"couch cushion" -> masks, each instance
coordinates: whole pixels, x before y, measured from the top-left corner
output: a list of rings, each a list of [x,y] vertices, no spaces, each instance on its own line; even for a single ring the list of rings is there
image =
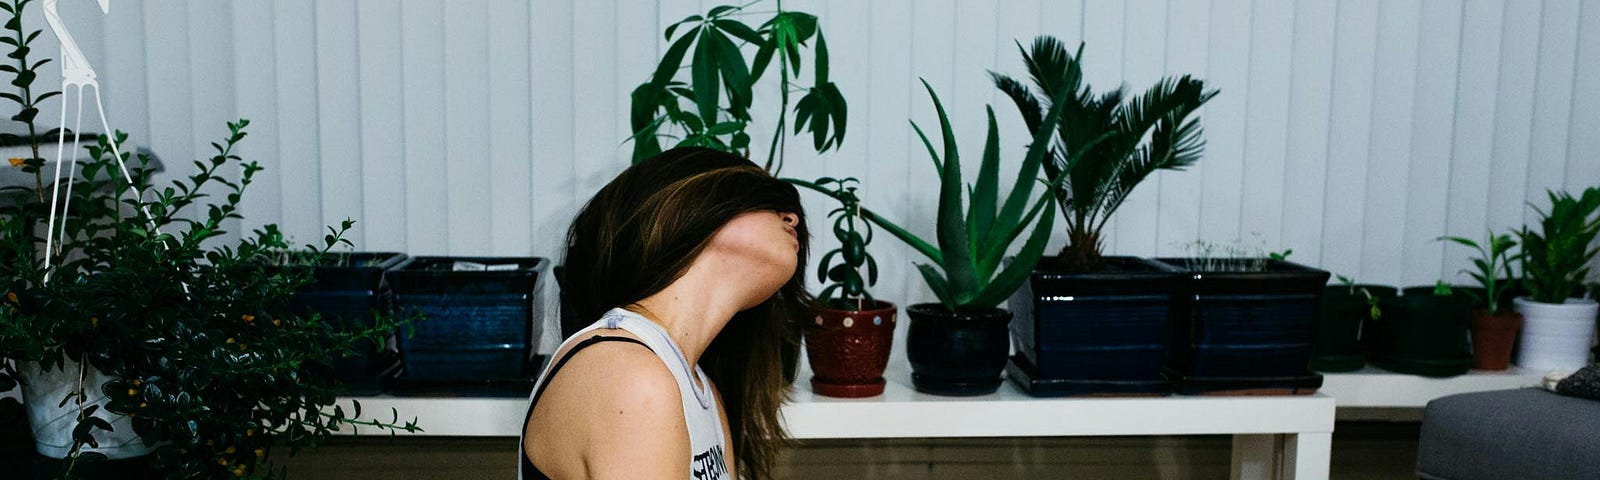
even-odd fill
[[[1595,441],[1600,428],[1600,401],[1566,397],[1536,388],[1455,395],[1434,400],[1425,409],[1419,446],[1418,474],[1421,478],[1457,480],[1526,478],[1600,478],[1600,442]]]

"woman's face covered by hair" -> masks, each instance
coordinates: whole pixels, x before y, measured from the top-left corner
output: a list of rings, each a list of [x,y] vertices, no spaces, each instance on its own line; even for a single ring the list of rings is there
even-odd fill
[[[563,305],[583,323],[591,322],[606,310],[633,303],[659,291],[678,278],[700,254],[709,248],[722,253],[736,253],[751,259],[750,272],[764,278],[776,272],[803,288],[803,275],[796,269],[805,255],[807,235],[797,191],[745,159],[727,153],[701,148],[672,149],[626,170],[594,196],[576,218],[569,233],[566,261]],[[787,282],[778,280],[771,288],[776,291]]]

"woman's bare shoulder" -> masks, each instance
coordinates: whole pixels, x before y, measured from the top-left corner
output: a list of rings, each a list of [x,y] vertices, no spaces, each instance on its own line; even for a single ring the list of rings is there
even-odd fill
[[[535,464],[554,471],[572,472],[571,468],[582,468],[585,476],[593,478],[610,478],[604,472],[639,474],[640,469],[669,468],[678,474],[690,452],[688,433],[676,380],[663,362],[649,349],[627,342],[602,342],[576,352],[558,374],[552,378],[528,422],[526,445]],[[560,439],[551,443],[541,439]]]

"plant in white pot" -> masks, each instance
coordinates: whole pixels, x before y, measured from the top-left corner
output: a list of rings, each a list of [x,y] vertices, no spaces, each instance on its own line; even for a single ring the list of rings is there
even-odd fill
[[[1537,231],[1525,227],[1518,233],[1523,250],[1518,258],[1522,264],[1523,284],[1530,295],[1515,299],[1515,308],[1525,319],[1516,363],[1525,368],[1537,370],[1566,371],[1576,370],[1589,363],[1599,305],[1594,299],[1579,296],[1590,269],[1588,264],[1600,251],[1594,242],[1600,228],[1600,187],[1589,187],[1577,198],[1565,192],[1549,192],[1551,203],[1548,212],[1535,209],[1540,217]]]
[[[358,331],[343,331],[316,316],[294,315],[290,303],[295,290],[312,279],[308,269],[267,270],[290,244],[274,224],[227,241],[225,228],[240,217],[239,206],[260,165],[236,155],[248,121],[232,122],[211,156],[194,162],[194,169],[158,186],[147,156],[123,153],[124,132],[106,132],[81,160],[71,150],[50,152],[40,145],[74,136],[67,132],[39,132],[34,123],[42,102],[60,94],[32,90],[37,68],[50,59],[29,58],[29,45],[40,33],[21,27],[28,0],[8,0],[0,8],[10,14],[0,43],[12,46],[0,68],[13,88],[0,94],[19,108],[11,118],[26,135],[0,139],[27,145],[28,158],[13,158],[10,165],[31,177],[25,185],[0,188],[0,357],[15,363],[0,362],[0,394],[21,387],[39,454],[65,460],[43,463],[48,475],[73,478],[92,468],[88,459],[129,459],[93,477],[126,478],[145,465],[164,478],[220,478],[282,476],[270,454],[315,446],[339,429],[360,425],[378,428],[418,430],[413,422],[360,420],[359,406],[348,412],[334,403],[342,388],[324,365],[367,342],[382,341],[399,321],[385,317]],[[340,243],[353,222],[345,221],[305,255],[313,265]],[[66,176],[42,174],[43,155],[62,155]],[[28,474],[6,468],[0,477]]]

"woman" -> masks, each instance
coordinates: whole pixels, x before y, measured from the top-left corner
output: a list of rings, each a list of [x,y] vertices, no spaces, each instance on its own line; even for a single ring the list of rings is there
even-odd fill
[[[795,352],[795,330],[809,301],[802,276],[808,236],[796,190],[744,158],[704,148],[678,148],[628,168],[595,195],[575,219],[569,231],[561,297],[564,316],[594,323],[563,342],[533,393],[523,432],[521,478],[662,478],[725,479],[766,477],[785,437],[777,412],[790,387],[784,373],[785,351]]]

